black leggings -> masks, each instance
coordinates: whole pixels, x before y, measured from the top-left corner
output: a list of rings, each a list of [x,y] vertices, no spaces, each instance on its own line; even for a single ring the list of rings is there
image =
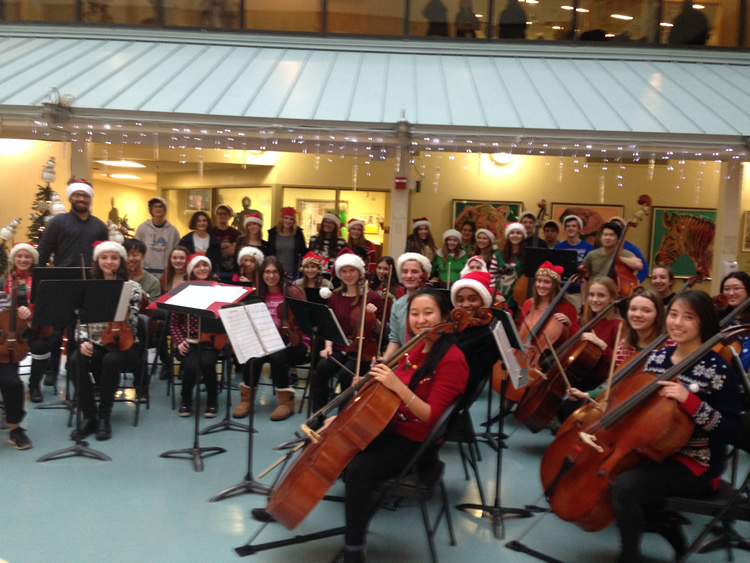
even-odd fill
[[[83,356],[78,349],[72,357],[69,363],[69,374],[72,374],[72,381],[77,383],[78,399],[85,418],[94,418],[97,414],[97,408],[94,393],[95,382],[99,384],[100,403],[98,409],[99,417],[107,417],[111,412],[114,401],[114,397],[120,382],[120,376],[123,371],[133,371],[136,365],[138,357],[137,345],[135,344],[128,350],[110,349],[97,345],[93,345],[93,355],[89,357]],[[78,372],[79,364],[83,360],[83,372]]]
[[[318,363],[311,386],[312,404],[312,409],[315,413],[327,404],[329,400],[329,382],[333,376],[337,377],[342,390],[349,388],[352,382],[352,376],[333,361],[329,359],[321,359]],[[347,357],[345,353],[338,350],[334,350],[332,356],[352,372],[356,373],[356,358]],[[363,360],[360,364],[360,375],[364,375],[369,371],[370,363]]]
[[[19,363],[0,363],[0,392],[2,395],[7,423],[12,424],[17,424],[21,422],[26,414],[24,410],[24,386],[18,374],[19,368]]]
[[[202,380],[206,387],[207,395],[207,402],[210,404],[216,404],[218,393],[218,387],[216,365],[218,355],[218,351],[209,344],[200,344],[200,372],[202,376]],[[176,355],[182,365],[183,374],[182,385],[182,397],[184,402],[191,404],[193,395],[193,387],[196,382],[199,368],[198,365],[198,344],[190,344],[187,356],[182,356],[178,348]]]
[[[60,332],[55,329],[49,337],[38,337],[35,330],[27,330],[24,335],[28,342],[29,346],[29,350],[32,358],[29,382],[30,387],[38,386],[41,382],[43,376],[48,364],[51,364],[53,374],[57,375],[59,370],[60,348],[62,341],[62,336]]]
[[[415,454],[421,444],[399,435],[383,432],[365,449],[358,453],[347,466],[345,473],[346,490],[345,495],[346,522],[345,527],[345,544],[351,546],[359,546],[364,544],[369,520],[375,507],[373,499],[373,488],[378,481],[397,476]]]
[[[705,474],[696,477],[684,464],[672,459],[668,459],[661,463],[653,463],[627,471],[616,478],[610,486],[612,506],[620,532],[621,540],[621,561],[636,562],[641,560],[640,551],[641,536],[646,529],[647,525],[657,518],[658,502],[668,497],[676,495],[700,495],[710,491],[711,479]]]
[[[257,387],[263,366],[266,362],[270,365],[271,379],[276,389],[287,389],[290,385],[289,378],[290,366],[297,365],[303,362],[307,354],[307,347],[300,342],[297,346],[285,348],[262,358],[250,360],[243,367],[243,379],[245,384],[252,387]]]

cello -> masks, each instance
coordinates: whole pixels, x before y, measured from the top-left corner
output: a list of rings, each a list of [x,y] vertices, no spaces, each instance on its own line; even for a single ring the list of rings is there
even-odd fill
[[[533,288],[530,284],[530,280],[524,273],[519,276],[513,287],[513,296],[515,303],[521,306],[527,298],[531,296]],[[546,213],[547,201],[543,199],[538,202],[539,211],[536,220],[533,236],[533,240],[531,244],[536,247],[539,243],[538,231]],[[507,239],[505,245],[509,244]]]
[[[678,452],[688,441],[693,433],[693,422],[676,401],[658,396],[659,382],[673,380],[696,363],[717,344],[729,341],[750,332],[750,326],[745,325],[723,330],[703,343],[698,349],[658,377],[648,372],[635,373],[613,385],[605,409],[590,408],[586,419],[577,419],[567,432],[559,432],[555,440],[545,453],[541,465],[541,480],[550,507],[561,519],[575,523],[586,531],[599,531],[614,521],[608,486],[619,475],[650,460],[661,461]]]
[[[353,457],[379,435],[391,420],[401,402],[398,396],[367,374],[358,382],[312,416],[308,423],[317,425],[329,412],[348,401],[347,406],[322,433],[318,434],[304,427],[309,439],[302,451],[277,481],[270,493],[266,510],[289,530],[294,529],[311,512]],[[395,353],[386,363],[389,367],[395,366],[399,360],[425,338],[437,338],[443,334],[464,330],[468,327],[489,321],[492,317],[491,313],[478,316],[482,319],[469,319],[469,312],[457,307],[451,313],[451,321],[424,330]],[[349,400],[354,393],[358,394],[354,400]]]
[[[617,246],[613,254],[605,275],[613,279],[618,287],[618,295],[628,297],[634,289],[641,284],[631,269],[622,262],[620,255],[623,248],[629,226],[639,223],[648,214],[653,201],[650,196],[644,194],[639,197],[638,204],[641,206],[635,214],[626,222],[625,227],[619,238]]]
[[[521,422],[534,433],[544,429],[554,417],[567,393],[567,385],[557,363],[550,364],[545,356],[540,367],[545,373],[545,377],[539,377],[532,382],[516,409],[516,419]],[[583,378],[597,364],[602,354],[601,348],[588,341],[583,341],[579,338],[594,326],[625,298],[620,297],[608,305],[562,345],[553,352],[559,358],[563,369],[570,379],[571,384]]]

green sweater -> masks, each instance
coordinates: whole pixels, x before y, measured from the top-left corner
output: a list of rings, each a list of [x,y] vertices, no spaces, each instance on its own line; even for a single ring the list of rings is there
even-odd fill
[[[468,256],[462,249],[460,252],[460,258],[455,258],[450,255],[445,262],[442,257],[442,250],[439,250],[437,256],[433,259],[431,277],[433,279],[438,279],[441,283],[446,284],[450,282],[452,284],[459,280],[461,271],[468,261]],[[450,265],[450,281],[448,278],[448,273]]]

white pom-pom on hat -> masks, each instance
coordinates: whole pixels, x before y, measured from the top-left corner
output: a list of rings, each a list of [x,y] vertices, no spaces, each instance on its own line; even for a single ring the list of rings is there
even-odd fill
[[[330,298],[332,294],[332,292],[329,288],[325,287],[321,287],[319,291],[319,294],[321,298],[326,300]]]

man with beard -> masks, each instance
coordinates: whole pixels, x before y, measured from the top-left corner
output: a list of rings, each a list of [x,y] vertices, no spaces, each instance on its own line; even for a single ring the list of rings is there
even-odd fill
[[[69,180],[67,188],[67,197],[71,204],[71,209],[68,213],[59,215],[50,220],[45,229],[39,245],[39,266],[47,266],[52,257],[55,267],[73,267],[80,266],[80,255],[83,255],[85,266],[91,266],[93,250],[93,243],[100,240],[108,240],[109,234],[106,225],[99,219],[90,214],[93,195],[93,187],[88,181],[74,177]]]

